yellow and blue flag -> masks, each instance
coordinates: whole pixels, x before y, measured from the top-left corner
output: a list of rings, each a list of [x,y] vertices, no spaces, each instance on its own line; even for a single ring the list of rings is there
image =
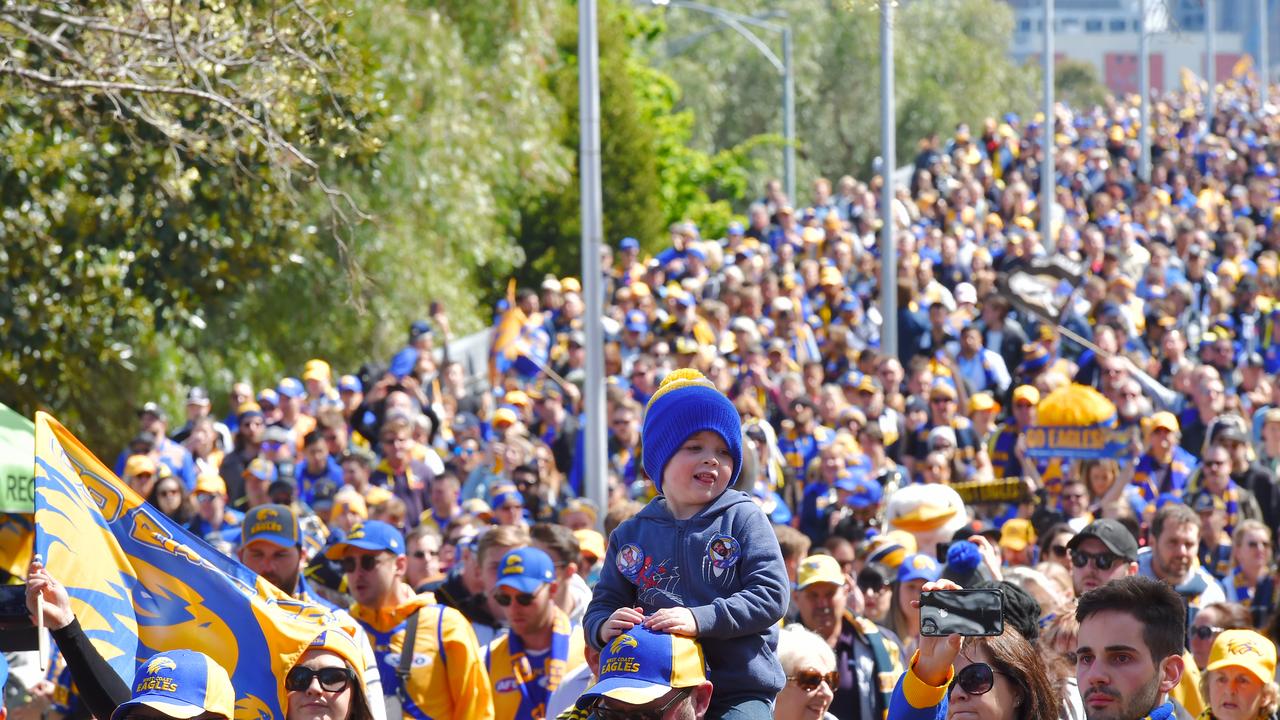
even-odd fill
[[[36,417],[36,484],[35,549],[52,575],[66,586],[74,611],[88,637],[116,672],[131,685],[141,661],[160,651],[191,649],[206,653],[227,670],[236,692],[235,720],[283,720],[287,703],[282,678],[320,633],[338,627],[336,619],[323,608],[292,599],[242,565],[220,553],[146,503],[52,417],[40,411]]]

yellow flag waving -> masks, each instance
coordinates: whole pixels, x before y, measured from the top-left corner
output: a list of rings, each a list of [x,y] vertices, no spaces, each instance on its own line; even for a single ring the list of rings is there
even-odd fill
[[[209,655],[228,672],[237,693],[235,720],[283,720],[287,704],[282,678],[312,642],[328,629],[337,628],[337,620],[323,608],[293,600],[243,566],[221,554],[150,506],[110,471],[65,428],[47,413],[36,413],[35,452],[36,501],[35,546],[52,575],[66,586],[76,616],[99,652],[131,686],[139,662],[162,650],[193,649]]]

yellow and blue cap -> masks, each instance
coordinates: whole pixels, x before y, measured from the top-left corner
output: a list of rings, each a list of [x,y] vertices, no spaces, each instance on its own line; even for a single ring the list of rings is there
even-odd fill
[[[371,551],[386,551],[398,556],[405,554],[405,542],[403,536],[396,528],[382,521],[370,520],[355,526],[343,541],[332,544],[324,553],[327,558],[333,560],[341,559],[349,548]]]
[[[802,590],[815,583],[829,583],[839,586],[846,584],[845,575],[838,561],[830,555],[813,555],[804,559],[801,563],[797,573],[797,589]]]
[[[941,576],[941,569],[935,559],[925,554],[915,554],[905,558],[897,570],[897,581],[901,583],[916,580],[924,580],[928,582],[933,582],[939,580]]]
[[[166,716],[179,719],[191,718],[207,713],[230,719],[234,716],[235,694],[226,670],[205,654],[191,650],[175,650],[158,653],[142,663],[133,684],[131,699],[115,709],[111,720],[118,720],[126,715],[131,707],[144,706],[154,709]]]
[[[638,625],[606,643],[601,654],[599,680],[577,700],[577,708],[584,709],[602,696],[632,705],[639,705],[651,702],[675,689],[701,686],[706,681],[704,656],[700,645],[691,638],[648,630]]]
[[[511,550],[504,554],[500,562],[496,587],[509,587],[521,593],[534,593],[543,585],[552,583],[555,579],[555,566],[549,555],[540,549],[528,547]]]
[[[242,523],[241,547],[258,540],[264,540],[281,547],[290,548],[300,546],[300,536],[296,517],[292,509],[284,505],[268,504],[255,507],[248,511]]]

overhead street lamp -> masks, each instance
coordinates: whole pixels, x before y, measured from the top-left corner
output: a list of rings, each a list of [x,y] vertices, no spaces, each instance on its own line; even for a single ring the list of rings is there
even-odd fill
[[[785,141],[784,154],[784,185],[789,202],[796,203],[795,170],[795,146],[794,79],[792,51],[792,31],[789,25],[770,22],[765,17],[786,17],[785,12],[777,10],[771,11],[763,15],[746,15],[691,0],[649,0],[651,5],[666,8],[678,8],[710,15],[737,33],[760,52],[783,78],[783,133]],[[782,41],[782,58],[778,57],[762,39],[751,28],[780,33]]]

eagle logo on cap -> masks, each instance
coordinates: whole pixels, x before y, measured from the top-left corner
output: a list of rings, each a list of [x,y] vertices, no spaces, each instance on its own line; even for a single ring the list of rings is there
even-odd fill
[[[925,569],[930,567],[932,563],[928,557],[923,555],[917,555],[913,560],[912,564],[914,569]]]
[[[265,508],[260,511],[260,515],[263,517],[268,517],[272,518],[277,517],[278,513],[275,509],[271,508]]]
[[[515,574],[521,574],[524,572],[523,559],[518,555],[513,554],[506,559],[505,565],[501,573],[504,576]]]
[[[358,525],[351,530],[346,539],[351,540],[360,539],[364,537],[364,529],[363,525]]]
[[[149,663],[147,668],[149,674],[154,674],[163,669],[176,670],[177,666],[173,660],[167,657],[161,656],[152,659]]]
[[[1262,653],[1253,641],[1247,640],[1231,640],[1228,644],[1228,654],[1233,655],[1241,655],[1252,654],[1262,658]]]
[[[636,639],[628,634],[623,634],[614,639],[611,645],[611,652],[615,655],[620,652],[623,647],[638,648],[638,643]]]

